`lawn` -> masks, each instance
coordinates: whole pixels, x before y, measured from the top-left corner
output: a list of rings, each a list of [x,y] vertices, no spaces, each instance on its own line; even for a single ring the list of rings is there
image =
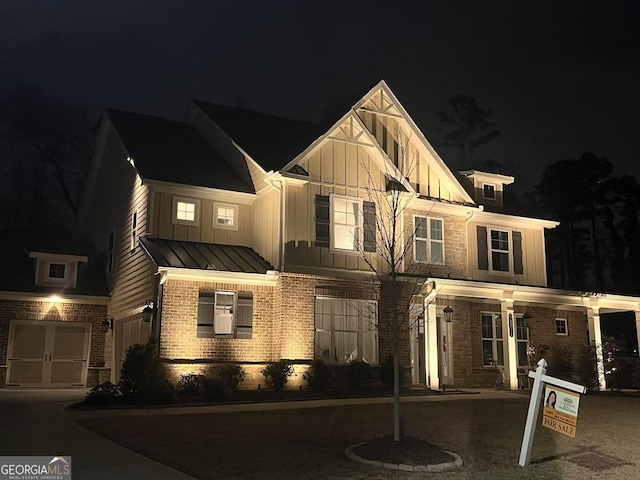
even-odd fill
[[[83,426],[132,449],[200,479],[394,479],[422,478],[427,474],[395,472],[348,461],[343,455],[344,447],[391,433],[391,405],[359,406],[255,412],[223,413],[138,417],[110,417],[81,420]],[[564,478],[585,480],[590,478],[609,479],[640,479],[640,398],[586,395],[581,399],[576,438],[571,438],[538,426],[532,457],[533,464],[523,470],[517,464],[529,397],[515,394],[501,400],[470,400],[457,397],[453,400],[402,404],[402,415],[406,433],[457,453],[463,458],[464,466],[461,470],[439,474],[428,474],[430,478],[463,479],[542,479]]]

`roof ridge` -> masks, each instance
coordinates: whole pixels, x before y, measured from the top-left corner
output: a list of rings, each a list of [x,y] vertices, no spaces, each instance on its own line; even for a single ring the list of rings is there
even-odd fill
[[[299,123],[306,124],[309,126],[315,126],[319,125],[315,122],[300,119],[266,112],[244,107],[239,107],[212,102],[196,99],[190,100],[197,105],[209,105],[215,107],[219,107],[240,112],[255,114],[280,120],[292,121]]]

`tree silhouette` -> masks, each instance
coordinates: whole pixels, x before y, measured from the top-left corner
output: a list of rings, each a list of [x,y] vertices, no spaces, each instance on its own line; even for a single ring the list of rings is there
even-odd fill
[[[446,110],[436,112],[437,118],[440,125],[444,129],[438,146],[451,147],[458,151],[460,166],[467,168],[471,156],[477,148],[499,137],[500,131],[496,128],[497,124],[493,119],[493,112],[492,108],[482,109],[473,97],[462,95],[458,95],[448,99]]]

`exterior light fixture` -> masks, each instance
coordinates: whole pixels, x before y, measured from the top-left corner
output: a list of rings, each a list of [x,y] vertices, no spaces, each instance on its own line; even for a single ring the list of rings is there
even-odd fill
[[[443,310],[446,324],[447,323],[449,323],[453,322],[453,312],[454,312],[453,308],[449,305],[447,305]]]
[[[106,333],[110,330],[113,330],[113,326],[114,318],[109,315],[105,315],[103,322],[102,320],[103,332]]]
[[[147,300],[146,303],[146,307],[142,310],[143,322],[148,323],[152,321],[154,314],[154,302],[151,300]]]
[[[53,303],[55,304],[59,302],[61,298],[57,295],[52,295],[50,298],[51,303]]]
[[[523,315],[521,321],[522,319],[522,323],[523,327],[528,328],[530,328],[533,317],[529,312],[527,309]]]

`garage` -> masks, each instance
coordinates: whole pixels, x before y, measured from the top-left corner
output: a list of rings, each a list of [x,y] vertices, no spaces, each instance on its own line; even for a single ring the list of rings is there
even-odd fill
[[[7,372],[6,387],[81,387],[86,386],[90,345],[91,323],[35,320],[13,320],[10,325],[7,355]]]

